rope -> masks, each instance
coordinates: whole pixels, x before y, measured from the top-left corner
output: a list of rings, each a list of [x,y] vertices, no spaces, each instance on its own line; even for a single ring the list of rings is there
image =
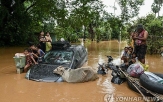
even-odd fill
[[[133,80],[135,83],[145,90],[146,90],[146,92],[151,94],[157,98],[159,100],[157,101],[162,100],[163,100],[163,98],[161,98],[161,96],[159,94],[152,92],[141,85],[140,84],[138,81],[134,80]]]
[[[140,83],[134,79],[128,76],[130,76],[125,74],[125,72],[122,71],[121,68],[119,68],[121,72],[126,76],[126,78],[128,78],[130,82],[135,86],[136,89],[141,92],[140,94],[143,96],[144,99],[145,99],[145,97],[142,93],[138,88],[136,88],[136,86],[132,82],[135,82],[136,84],[139,85],[140,87],[143,88],[147,93],[150,93],[152,95],[157,98],[157,101],[162,101],[163,99],[159,94],[152,92],[151,91],[143,87],[142,85],[140,85]],[[146,101],[148,102],[149,100]],[[131,82],[131,81],[133,81]]]
[[[142,96],[144,100],[145,99],[146,99],[145,95],[140,91],[136,85],[132,83],[134,81],[132,79],[121,70],[121,68],[119,68],[120,70],[126,77],[133,85],[138,91]],[[144,101],[150,102],[148,99]]]

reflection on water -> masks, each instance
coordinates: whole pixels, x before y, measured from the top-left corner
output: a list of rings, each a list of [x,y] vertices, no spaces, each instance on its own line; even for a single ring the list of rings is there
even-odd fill
[[[27,80],[23,77],[25,77],[25,73],[21,74],[16,74],[16,69],[13,57],[15,53],[19,52],[23,52],[24,48],[20,47],[11,47],[7,48],[0,48],[0,55],[1,53],[0,60],[0,93],[0,102],[46,102],[99,102],[104,102],[104,97],[107,93],[110,94],[114,93],[114,95],[119,96],[140,96],[140,95],[134,92],[129,89],[126,83],[124,83],[121,85],[116,85],[111,83],[111,71],[109,71],[107,75],[103,76],[99,75],[99,79],[95,81],[88,82],[84,83],[68,83],[64,82],[58,83],[52,83],[38,82]],[[88,52],[88,62],[83,66],[90,66],[97,70],[98,64],[98,63],[103,64],[101,63],[107,62],[107,57],[104,55],[111,55],[114,59],[113,63],[117,65],[121,63],[120,58],[120,54],[122,53],[123,49],[126,45],[127,44],[123,41],[119,47],[119,42],[115,41],[102,41],[98,43],[94,42],[82,43],[86,48]],[[162,67],[163,65],[163,58],[159,55],[147,55],[146,58],[146,63],[150,66],[149,70],[153,72],[156,72],[163,73]]]

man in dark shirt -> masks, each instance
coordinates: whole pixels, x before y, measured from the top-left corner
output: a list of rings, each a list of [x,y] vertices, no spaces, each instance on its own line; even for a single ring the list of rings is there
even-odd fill
[[[136,40],[137,40],[136,43],[137,44],[135,49],[136,51],[136,55],[141,63],[145,64],[145,58],[147,47],[147,42],[148,32],[144,29],[143,25],[139,24],[137,27],[138,37],[134,36],[133,39]]]
[[[133,52],[133,48],[131,47],[129,47],[129,62],[132,58]]]

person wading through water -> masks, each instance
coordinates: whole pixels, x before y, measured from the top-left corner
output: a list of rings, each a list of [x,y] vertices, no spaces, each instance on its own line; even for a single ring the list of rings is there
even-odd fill
[[[133,36],[133,39],[136,40],[137,40],[136,43],[134,51],[135,52],[137,57],[138,57],[138,59],[141,63],[145,64],[145,56],[147,48],[147,41],[146,41],[148,36],[148,32],[142,27],[144,26],[140,24],[136,26],[138,27],[137,28],[138,36]]]

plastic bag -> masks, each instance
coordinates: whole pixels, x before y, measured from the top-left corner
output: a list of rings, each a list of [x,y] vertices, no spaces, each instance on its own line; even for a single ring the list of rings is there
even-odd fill
[[[139,61],[137,57],[135,58],[136,60],[137,61],[133,64],[141,64],[144,69],[144,71],[148,71],[149,65],[143,64]]]
[[[25,56],[24,53],[16,53],[15,56],[17,58]]]
[[[132,77],[136,77],[136,78],[140,77],[140,75],[144,73],[144,69],[142,65],[140,64],[133,64],[129,66],[127,70],[127,73]]]
[[[149,65],[147,65],[140,63],[143,67],[144,69],[144,71],[148,71]]]

